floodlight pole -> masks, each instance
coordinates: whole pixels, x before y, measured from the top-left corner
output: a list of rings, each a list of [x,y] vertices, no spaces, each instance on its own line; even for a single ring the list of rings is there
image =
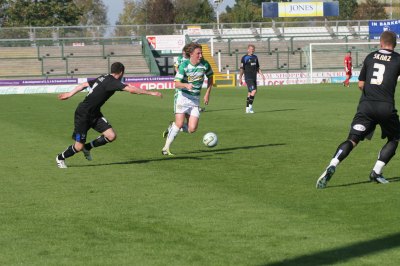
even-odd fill
[[[220,27],[219,16],[219,12],[218,8],[220,3],[220,0],[214,0],[214,4],[216,13],[217,24],[217,28],[219,31]]]

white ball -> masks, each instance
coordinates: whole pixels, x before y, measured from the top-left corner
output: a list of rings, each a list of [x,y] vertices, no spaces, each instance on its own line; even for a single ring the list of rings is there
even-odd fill
[[[216,134],[212,132],[210,132],[206,133],[203,137],[203,143],[208,147],[214,147],[216,146],[218,142],[218,138]]]

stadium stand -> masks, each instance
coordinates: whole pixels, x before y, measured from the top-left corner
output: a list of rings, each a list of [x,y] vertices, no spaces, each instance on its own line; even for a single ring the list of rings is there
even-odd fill
[[[298,37],[295,39],[300,40],[308,40],[311,38],[315,40],[332,40],[332,36],[331,35],[328,31],[326,27],[286,27],[281,29],[282,34],[285,38],[288,37]]]
[[[29,32],[41,32],[40,40],[35,36],[20,40],[21,46],[13,39],[0,41],[0,79],[6,79],[12,77],[32,76],[39,77],[78,77],[108,72],[110,63],[118,60],[124,63],[130,76],[156,75],[161,72],[157,68],[155,54],[147,46],[145,38],[132,40],[132,36],[107,38],[103,37],[77,39],[76,36],[70,36],[76,29],[70,31],[66,28],[61,28],[57,34],[44,35],[50,30],[43,28]],[[263,69],[270,71],[294,71],[307,69],[307,59],[305,51],[310,42],[365,42],[368,38],[368,21],[310,21],[292,23],[288,22],[228,24],[181,25],[175,26],[176,34],[185,34],[187,41],[195,41],[205,45],[204,49],[213,47],[213,58],[216,62],[216,51],[221,51],[221,67],[232,72],[238,72],[241,56],[246,53],[247,46],[250,42],[256,45],[256,52],[262,62]],[[342,51],[334,52],[326,51],[325,59],[320,61],[316,56],[313,68],[342,66],[342,58],[336,55]],[[363,58],[362,51],[358,52],[356,48],[352,48],[356,51],[355,57]],[[140,25],[135,25],[139,33]],[[68,32],[68,37],[64,36],[63,32]],[[170,58],[177,55],[171,53]],[[172,73],[167,70],[162,73]]]
[[[108,45],[95,45],[75,46],[71,45],[51,46],[25,47],[0,47],[0,78],[3,79],[17,77],[83,77],[89,75],[96,75],[109,72],[110,65],[115,61],[121,61],[127,68],[126,74],[131,76],[150,75],[148,66],[146,60],[142,54],[142,49],[141,44],[132,45],[124,44],[112,44]]]
[[[37,56],[37,50],[32,47],[17,47],[19,48],[11,47],[0,47],[0,70],[1,76],[17,77],[20,76],[32,76],[41,75],[41,64]]]

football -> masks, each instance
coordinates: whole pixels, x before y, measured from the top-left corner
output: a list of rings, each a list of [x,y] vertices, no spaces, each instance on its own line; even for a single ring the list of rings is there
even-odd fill
[[[218,142],[218,138],[216,134],[212,132],[209,132],[205,134],[203,138],[203,143],[208,147],[214,147],[216,146]]]

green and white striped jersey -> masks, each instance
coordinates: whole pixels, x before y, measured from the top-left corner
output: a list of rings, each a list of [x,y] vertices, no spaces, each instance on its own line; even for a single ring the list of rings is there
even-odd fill
[[[189,60],[181,62],[183,63],[179,66],[179,70],[175,77],[174,81],[178,81],[184,83],[191,83],[193,86],[193,90],[189,91],[185,89],[177,89],[187,94],[194,95],[200,95],[200,93],[205,77],[209,78],[213,76],[213,71],[210,65],[206,60],[202,59],[200,63],[196,65],[192,65]]]

